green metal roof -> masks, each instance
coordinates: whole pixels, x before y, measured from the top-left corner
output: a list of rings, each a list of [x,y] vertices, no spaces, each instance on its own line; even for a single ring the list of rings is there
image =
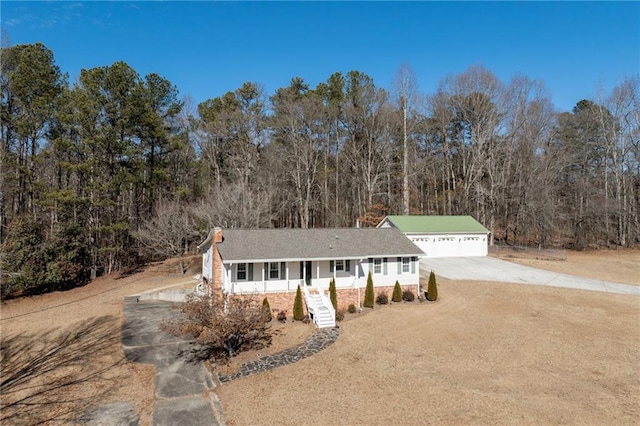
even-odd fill
[[[407,216],[399,215],[390,215],[385,218],[382,223],[387,220],[394,226],[404,233],[487,233],[489,232],[485,227],[470,216],[427,216],[411,215]]]

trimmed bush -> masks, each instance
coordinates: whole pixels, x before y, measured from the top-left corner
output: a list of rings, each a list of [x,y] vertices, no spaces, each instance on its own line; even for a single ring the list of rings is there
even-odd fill
[[[396,280],[393,291],[392,297],[392,301],[395,302],[400,302],[403,300],[403,296],[402,289],[398,281]]]
[[[344,319],[345,313],[344,309],[341,309],[336,311],[336,321],[341,321]]]
[[[287,319],[286,311],[282,310],[278,312],[277,316],[277,320],[282,323],[285,323]]]
[[[348,308],[348,312],[351,314],[355,314],[356,312],[356,306],[353,304],[349,304]]]
[[[369,271],[368,275],[364,301],[363,306],[369,308],[373,308],[374,306],[374,296],[373,281],[371,272]]]
[[[302,321],[304,317],[303,303],[302,296],[302,292],[300,286],[301,285],[298,285],[294,302],[293,311],[293,319],[296,321]]]
[[[262,308],[265,314],[266,320],[266,321],[270,321],[274,318],[273,317],[268,299],[266,296],[263,300],[262,304]]]
[[[411,302],[415,300],[415,296],[413,292],[409,289],[402,291],[402,300],[407,302]]]
[[[431,271],[430,274],[428,283],[427,296],[427,300],[432,301],[436,301],[438,296],[436,279],[435,275],[433,271]]]
[[[307,314],[303,317],[302,321],[304,324],[308,324],[312,321],[311,320],[308,314]]]
[[[338,306],[337,301],[337,295],[335,279],[332,278],[330,281],[329,287],[330,299],[334,309],[337,313]]]
[[[389,303],[389,300],[387,295],[385,292],[381,292],[377,295],[376,299],[376,303],[379,305],[385,305]]]

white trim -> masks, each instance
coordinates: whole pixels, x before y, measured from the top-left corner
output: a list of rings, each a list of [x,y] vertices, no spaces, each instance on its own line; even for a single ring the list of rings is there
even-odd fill
[[[387,257],[387,258],[398,257],[426,257],[425,253],[392,253],[388,254],[367,254],[360,256],[342,256],[327,258],[278,258],[272,259],[273,258],[262,259],[231,259],[223,260],[223,264],[230,264],[242,262],[249,263],[280,262],[296,262],[305,261],[320,262],[340,259],[345,260],[356,260],[364,258]]]

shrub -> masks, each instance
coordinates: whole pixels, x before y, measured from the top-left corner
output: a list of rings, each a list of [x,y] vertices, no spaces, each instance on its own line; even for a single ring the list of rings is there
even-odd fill
[[[330,281],[329,287],[330,299],[334,309],[337,312],[338,307],[337,302],[337,295],[335,279],[332,278]]]
[[[438,296],[436,279],[435,275],[433,271],[431,271],[430,274],[428,283],[427,296],[427,300],[432,301],[436,301]]]
[[[282,323],[285,323],[287,319],[286,311],[282,310],[278,312],[277,316],[277,320]]]
[[[398,281],[396,280],[393,291],[392,297],[392,301],[395,302],[400,302],[403,300],[403,296],[402,289]]]
[[[356,306],[353,304],[349,304],[348,308],[348,312],[352,314],[355,314],[356,312]]]
[[[264,311],[257,301],[252,298],[237,296],[231,296],[226,303],[222,294],[211,296],[200,296],[190,295],[181,306],[183,317],[177,320],[162,324],[162,329],[175,336],[191,335],[201,347],[194,355],[204,358],[212,358],[218,360],[226,360],[245,350],[262,348],[270,344],[271,338],[269,331],[269,323],[265,321]]]
[[[336,320],[338,321],[342,321],[344,319],[345,313],[344,309],[341,309],[336,311]]]
[[[374,306],[374,296],[373,281],[371,271],[369,271],[368,275],[364,301],[363,306],[369,308],[373,308]]]
[[[269,298],[265,297],[262,302],[262,308],[264,312],[266,320],[270,322],[273,318],[273,317],[268,299]]]
[[[302,320],[302,321],[304,324],[308,324],[312,321],[311,320],[308,314],[305,314]]]
[[[415,300],[415,296],[413,292],[409,289],[407,289],[402,292],[402,300],[404,301],[411,302]]]
[[[301,289],[299,284],[298,286],[294,302],[293,311],[293,319],[296,321],[302,321],[304,315],[302,295]]]
[[[384,305],[388,304],[389,301],[386,292],[381,292],[377,295],[376,299],[376,303],[379,305]]]

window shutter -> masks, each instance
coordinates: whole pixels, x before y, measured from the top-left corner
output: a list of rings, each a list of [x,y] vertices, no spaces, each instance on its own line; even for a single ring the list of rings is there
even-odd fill
[[[247,277],[248,281],[253,281],[253,263],[248,263],[248,273]]]
[[[280,277],[278,277],[282,280],[286,279],[286,262],[281,262],[280,265]]]
[[[304,279],[304,264],[301,260],[300,265],[300,278],[301,280]]]
[[[345,260],[345,271],[347,272],[351,272],[350,265],[350,260],[346,259],[348,260]]]
[[[369,258],[369,273],[370,271],[373,275],[374,269],[373,258]]]
[[[417,258],[413,257],[411,259],[411,273],[414,274],[416,269],[416,259]]]
[[[397,273],[399,276],[402,272],[402,259],[401,257],[397,257]]]
[[[387,275],[388,272],[387,267],[387,258],[385,258],[387,257],[383,258],[383,274],[386,275]]]
[[[264,264],[264,278],[265,280],[269,280],[269,264],[270,263],[266,262]]]
[[[334,271],[334,261],[332,260],[330,260],[330,264],[329,267],[330,271],[328,272],[333,273]]]

